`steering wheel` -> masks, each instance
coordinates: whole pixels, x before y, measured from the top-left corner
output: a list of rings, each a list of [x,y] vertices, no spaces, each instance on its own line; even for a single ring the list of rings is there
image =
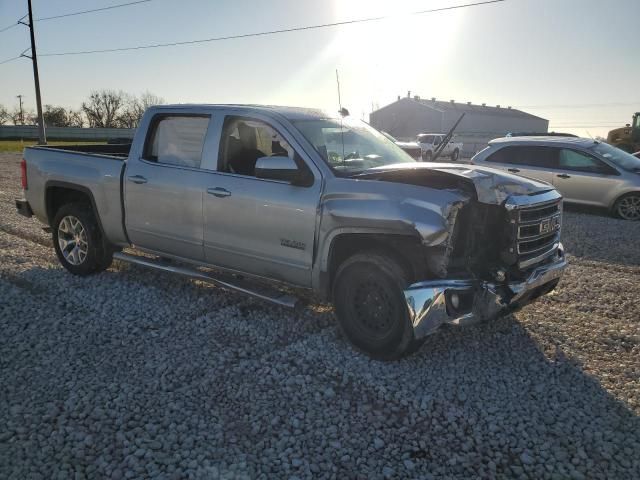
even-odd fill
[[[344,158],[345,160],[361,158],[358,152],[357,151],[353,151],[345,156]]]

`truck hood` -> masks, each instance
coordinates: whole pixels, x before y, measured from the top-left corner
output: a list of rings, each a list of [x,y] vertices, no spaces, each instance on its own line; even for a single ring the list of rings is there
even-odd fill
[[[354,178],[374,179],[434,187],[444,189],[455,188],[456,181],[472,186],[480,203],[501,205],[509,196],[531,195],[553,190],[553,186],[547,183],[525,177],[513,175],[497,169],[473,165],[453,163],[405,163],[373,168]]]

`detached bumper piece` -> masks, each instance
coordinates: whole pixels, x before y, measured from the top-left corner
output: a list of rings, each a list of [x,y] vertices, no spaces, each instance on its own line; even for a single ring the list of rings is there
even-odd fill
[[[405,298],[416,338],[421,338],[432,333],[445,322],[460,325],[473,323],[494,317],[499,314],[517,310],[554,289],[567,266],[563,248],[560,243],[554,258],[550,262],[535,268],[524,281],[499,284],[469,279],[447,279],[421,282],[409,286],[404,292]]]
[[[27,200],[23,199],[16,199],[15,201],[17,212],[21,215],[26,217],[29,218],[33,216],[33,212]]]

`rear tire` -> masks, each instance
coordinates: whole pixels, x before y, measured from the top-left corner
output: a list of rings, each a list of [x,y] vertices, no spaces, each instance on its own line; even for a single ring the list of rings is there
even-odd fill
[[[432,155],[433,155],[431,151],[427,151],[424,155],[423,157],[423,161],[428,162],[430,162],[432,159]]]
[[[382,253],[371,252],[357,254],[346,260],[337,271],[333,288],[333,299],[336,313],[341,329],[352,344],[373,358],[383,360],[394,360],[412,352],[420,345],[415,339],[403,291],[409,285],[409,275],[395,260]]]
[[[634,221],[640,221],[640,192],[634,192],[621,196],[615,203],[613,209],[613,214],[616,216],[625,220]]]
[[[73,274],[82,276],[106,270],[112,263],[113,248],[107,243],[103,237],[91,206],[83,203],[71,203],[63,206],[58,210],[52,223],[52,234],[55,251],[62,266]]]
[[[459,156],[459,151],[460,150],[456,149],[452,152],[451,156],[451,160],[454,161],[454,162],[458,160]]]

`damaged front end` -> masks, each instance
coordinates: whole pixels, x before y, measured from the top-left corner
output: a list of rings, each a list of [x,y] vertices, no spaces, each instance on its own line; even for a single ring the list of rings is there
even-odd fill
[[[447,237],[437,244],[425,244],[425,258],[424,279],[409,286],[404,292],[416,339],[431,333],[444,323],[465,324],[491,318],[503,313],[516,310],[554,289],[567,265],[560,237],[562,196],[547,184],[515,176],[496,170],[457,164],[432,164],[377,173],[378,179],[451,190],[463,191],[471,196],[471,201],[454,204],[447,213]]]
[[[464,279],[449,279],[433,280],[415,283],[405,290],[404,294],[416,338],[421,338],[433,332],[444,323],[452,323],[462,325],[492,318],[500,314],[515,311],[554,289],[567,264],[561,243],[552,261],[535,268],[523,280],[511,282],[491,282],[474,278]]]

